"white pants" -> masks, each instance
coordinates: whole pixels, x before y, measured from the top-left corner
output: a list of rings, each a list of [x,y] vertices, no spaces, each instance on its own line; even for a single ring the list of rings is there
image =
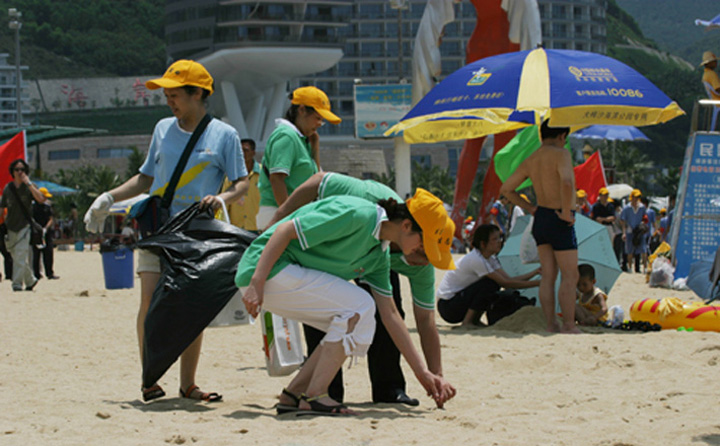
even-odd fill
[[[346,355],[358,357],[365,356],[374,336],[375,328],[375,304],[372,296],[361,288],[345,280],[330,274],[296,265],[290,265],[282,270],[265,284],[262,308],[275,314],[307,324],[327,333],[321,343],[342,341]],[[356,314],[360,317],[352,332],[348,333],[348,320]],[[239,290],[244,293],[246,286]]]
[[[261,231],[265,230],[267,225],[271,220],[278,208],[271,206],[260,206],[256,217],[257,230]]]
[[[19,291],[23,289],[23,282],[26,287],[34,285],[37,280],[34,276],[29,258],[30,250],[30,227],[29,225],[18,231],[8,231],[6,246],[13,259],[13,267],[12,288]]]

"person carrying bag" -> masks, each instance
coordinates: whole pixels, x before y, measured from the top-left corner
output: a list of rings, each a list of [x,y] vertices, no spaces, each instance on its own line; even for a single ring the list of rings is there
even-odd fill
[[[138,224],[138,229],[142,237],[147,237],[155,232],[166,223],[170,216],[170,207],[175,190],[189,158],[198,140],[212,119],[209,114],[206,114],[195,129],[183,152],[183,153],[174,170],[169,183],[162,196],[157,195],[153,195],[133,206],[128,215],[130,218],[134,218]]]
[[[214,91],[213,78],[201,64],[191,60],[177,60],[165,71],[162,77],[146,81],[145,86],[150,90],[162,89],[168,106],[174,116],[162,119],[156,124],[146,158],[138,173],[121,185],[100,195],[91,206],[84,218],[88,232],[98,232],[114,200],[126,200],[148,191],[152,197],[134,212],[138,219],[145,236],[161,227],[167,217],[176,215],[198,202],[201,209],[219,210],[222,204],[235,202],[248,192],[247,174],[238,133],[233,127],[217,119],[210,120],[207,114],[206,100]],[[163,267],[159,255],[145,249],[138,249],[137,271],[140,278],[140,306],[136,320],[140,357],[144,358],[147,317],[154,290],[162,277]],[[215,402],[222,398],[218,393],[200,391],[195,381],[202,343],[202,333],[180,354],[180,397]],[[148,401],[164,396],[165,392],[156,382],[141,386],[143,400]],[[217,194],[226,176],[232,185],[224,192]],[[203,133],[201,123],[205,119],[210,121]]]

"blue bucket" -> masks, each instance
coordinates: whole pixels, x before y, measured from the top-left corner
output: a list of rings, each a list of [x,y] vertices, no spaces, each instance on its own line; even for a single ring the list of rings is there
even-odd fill
[[[134,284],[133,268],[134,264],[133,250],[126,248],[121,248],[114,251],[101,253],[102,259],[105,283],[106,289],[114,289],[133,288]]]
[[[79,251],[80,252],[84,251],[84,241],[76,241],[74,247],[75,247],[75,251]]]

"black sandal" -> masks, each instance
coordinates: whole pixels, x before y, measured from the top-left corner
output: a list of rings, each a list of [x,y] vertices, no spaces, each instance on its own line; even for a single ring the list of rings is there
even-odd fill
[[[293,400],[293,404],[283,404],[278,402],[275,406],[276,411],[278,415],[280,415],[293,412],[297,412],[299,409],[300,400],[301,398],[290,392],[287,389],[283,388],[281,393],[286,396]]]
[[[313,397],[309,397],[303,393],[300,398],[311,406],[309,410],[299,409],[297,415],[320,415],[333,416],[350,415],[341,411],[349,408],[345,404],[334,405],[327,405],[319,402],[318,399],[330,396],[326,393]]]
[[[143,396],[143,400],[146,402],[165,396],[166,394],[162,388],[156,383],[152,386],[148,388],[141,388]]]
[[[190,399],[198,400],[208,402],[218,402],[222,401],[222,396],[215,392],[210,393],[201,391],[197,385],[191,384],[184,392],[181,388],[179,391],[180,397]],[[194,392],[198,392],[200,394],[199,397],[194,397],[192,396]]]

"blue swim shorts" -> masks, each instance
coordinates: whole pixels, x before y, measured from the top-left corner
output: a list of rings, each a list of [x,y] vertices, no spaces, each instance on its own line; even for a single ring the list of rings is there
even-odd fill
[[[573,250],[577,250],[577,241],[574,226],[560,219],[556,210],[543,207],[537,207],[532,228],[532,234],[538,246],[548,244],[556,251]]]

